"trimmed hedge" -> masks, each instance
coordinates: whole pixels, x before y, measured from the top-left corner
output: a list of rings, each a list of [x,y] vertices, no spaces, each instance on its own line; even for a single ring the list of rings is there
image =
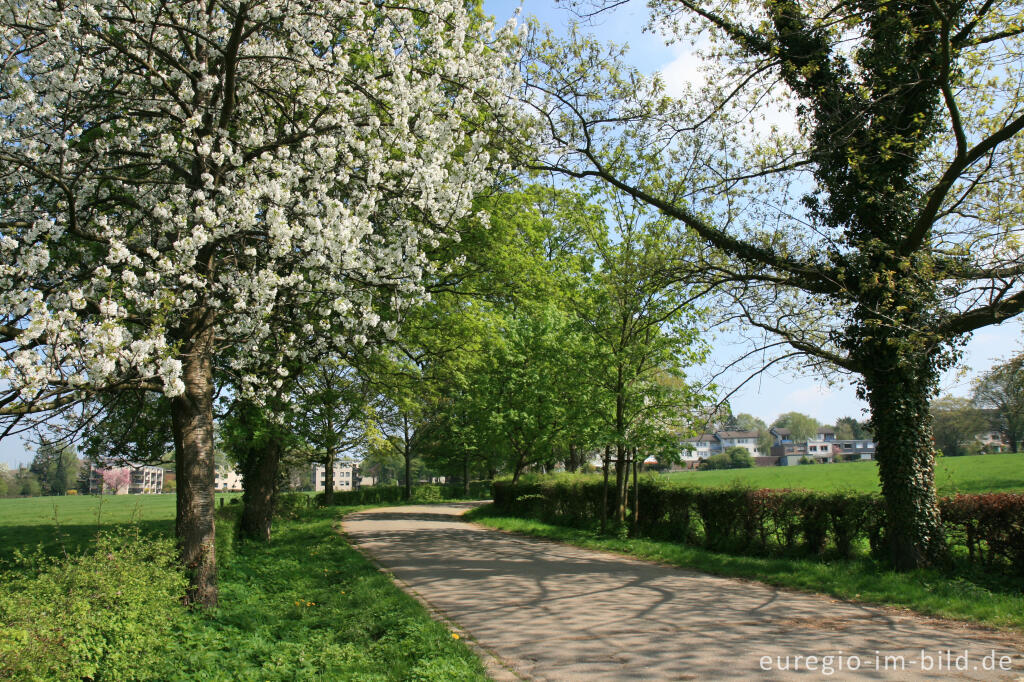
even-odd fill
[[[417,485],[412,488],[412,502],[429,503],[455,499],[488,499],[491,495],[491,481],[470,481],[468,497],[463,494],[463,484],[449,484],[441,485],[431,484]],[[346,506],[395,503],[404,501],[404,487],[393,485],[389,486],[372,486],[350,491],[334,491],[334,506]],[[323,505],[323,494],[321,493],[314,498],[317,505]]]
[[[641,536],[701,546],[718,551],[758,555],[802,555],[849,558],[869,547],[875,555],[884,553],[886,516],[883,499],[875,494],[741,488],[701,488],[649,479],[640,481],[637,532]],[[995,494],[987,495],[963,495],[940,499],[940,508],[953,556],[989,568],[1024,575],[1024,494]],[[597,528],[601,516],[602,482],[594,479],[565,477],[511,485],[511,481],[496,481],[493,485],[495,506],[500,512],[570,527]],[[614,519],[613,501],[609,498],[608,519]]]

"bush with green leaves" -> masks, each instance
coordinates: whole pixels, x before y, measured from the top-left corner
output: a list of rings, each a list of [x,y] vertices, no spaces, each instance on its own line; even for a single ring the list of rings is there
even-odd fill
[[[302,492],[286,492],[278,495],[275,511],[275,515],[279,518],[286,519],[295,519],[300,516],[302,512],[310,508],[312,504],[310,497]]]
[[[744,468],[750,468],[754,466],[754,462],[753,458],[747,449],[739,446],[729,447],[725,452],[708,457],[708,458],[701,463],[700,468],[707,470],[714,470]]]
[[[707,488],[664,482],[656,478],[641,478],[639,486],[639,512],[633,525],[636,535],[662,540],[669,540],[736,554],[782,556],[852,557],[869,549],[877,556],[886,554],[889,521],[882,498],[876,494],[840,491],[757,489],[739,486]],[[999,573],[1024,575],[1024,494],[1004,493],[984,495],[959,495],[939,500],[951,558],[960,563]],[[493,483],[495,508],[500,512],[562,526],[596,530],[602,515],[602,483],[597,477],[559,476],[529,480],[514,486],[507,480]],[[614,513],[609,495],[608,518]]]
[[[177,563],[177,552],[172,539],[143,537],[135,530],[100,533],[89,552],[68,557],[51,557],[38,553],[26,556],[16,552],[13,562],[0,569],[0,679],[89,679],[100,680],[145,679],[157,668],[175,622],[187,616],[181,602],[187,582]]]

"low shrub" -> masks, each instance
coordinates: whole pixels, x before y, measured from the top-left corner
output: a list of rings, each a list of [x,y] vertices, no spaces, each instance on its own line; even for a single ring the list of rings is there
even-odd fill
[[[886,515],[883,500],[876,494],[795,490],[757,490],[743,487],[703,488],[641,478],[639,488],[639,514],[631,523],[636,535],[685,543],[714,550],[753,555],[851,557],[867,546],[876,556],[885,554]],[[992,494],[984,495],[960,495],[939,501],[953,559],[1004,572],[1024,575],[1024,494]],[[603,490],[600,479],[578,477],[526,480],[513,487],[510,481],[498,481],[493,484],[493,499],[498,512],[564,526],[595,529],[600,521]]]
[[[352,506],[374,504],[385,504],[403,501],[404,489],[400,486],[371,486],[356,490],[340,491],[334,491],[334,506]],[[320,506],[324,505],[324,496],[321,492],[313,499],[316,505]]]
[[[950,538],[956,545],[964,548],[970,561],[996,567],[1011,566],[1019,575],[1024,575],[1024,494],[997,493],[976,495],[958,495],[940,500],[940,513]]]
[[[187,615],[180,602],[186,588],[186,579],[176,564],[176,552],[173,539],[145,539],[135,531],[100,533],[90,552],[65,558],[48,557],[40,553],[26,557],[16,553],[14,563],[0,569],[0,679],[147,679],[167,654],[164,648],[175,622]]]
[[[275,510],[275,516],[284,519],[295,519],[299,517],[303,511],[309,509],[312,503],[309,496],[300,492],[286,492],[278,495]]]

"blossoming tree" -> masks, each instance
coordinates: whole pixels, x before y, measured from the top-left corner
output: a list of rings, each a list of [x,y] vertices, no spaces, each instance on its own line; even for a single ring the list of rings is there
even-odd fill
[[[487,152],[488,131],[499,126],[513,82],[508,65],[511,29],[494,33],[459,2],[424,0],[396,4],[342,0],[163,2],[156,0],[86,0],[71,4],[48,0],[16,1],[0,7],[0,340],[2,347],[0,416],[11,419],[60,407],[98,392],[145,388],[171,397],[179,499],[176,526],[191,583],[188,602],[215,605],[213,420],[212,415],[214,358],[227,357],[237,390],[256,394],[288,375],[265,351],[267,338],[285,342],[291,360],[394,331],[374,310],[401,309],[423,296],[420,278],[433,267],[422,246],[443,238],[500,161]]]

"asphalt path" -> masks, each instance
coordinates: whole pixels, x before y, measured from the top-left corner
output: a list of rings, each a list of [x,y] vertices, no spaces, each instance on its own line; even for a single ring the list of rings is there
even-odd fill
[[[751,581],[725,578],[489,529],[464,521],[460,515],[477,503],[380,508],[346,516],[342,528],[352,542],[475,647],[495,679],[567,680],[798,679],[1007,679],[1024,681],[1024,638],[964,624],[778,588]]]

